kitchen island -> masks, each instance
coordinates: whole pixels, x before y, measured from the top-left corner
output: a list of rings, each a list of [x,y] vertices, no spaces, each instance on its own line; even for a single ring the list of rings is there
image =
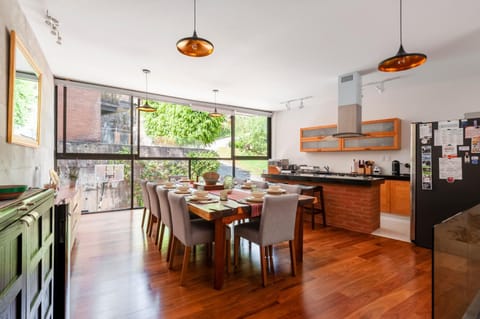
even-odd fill
[[[325,174],[295,173],[289,174],[263,174],[262,176],[266,181],[276,183],[283,183],[307,185],[319,185],[323,187],[327,224],[333,226],[364,233],[371,233],[380,227],[380,185],[384,183],[384,178],[368,176],[358,176]]]

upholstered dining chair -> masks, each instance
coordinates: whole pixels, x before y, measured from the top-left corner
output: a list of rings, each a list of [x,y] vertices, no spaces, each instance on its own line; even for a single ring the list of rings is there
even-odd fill
[[[204,220],[198,220],[192,221],[189,216],[188,207],[184,196],[173,192],[168,192],[168,199],[171,211],[173,235],[174,235],[169,262],[169,269],[173,268],[176,244],[179,241],[185,246],[181,274],[180,281],[180,285],[183,286],[185,282],[185,276],[190,258],[190,253],[193,246],[199,244],[210,244],[214,242],[215,236],[214,224]],[[226,228],[226,254],[229,263],[230,260],[230,228]],[[217,255],[215,258],[219,258]]]
[[[171,248],[173,241],[173,236],[172,223],[170,205],[168,200],[168,196],[169,190],[165,189],[160,186],[156,186],[156,190],[160,206],[160,214],[163,225],[168,228],[169,232],[167,247],[167,254],[166,261],[169,262],[171,253]],[[160,251],[163,245],[159,245],[158,248]],[[162,239],[159,241],[162,242]]]
[[[280,187],[286,191],[286,193],[296,194],[300,194],[301,193],[301,189],[300,185],[292,184],[277,184],[281,186]]]
[[[150,201],[150,205],[151,217],[156,220],[156,227],[157,227],[155,243],[161,245],[160,239],[163,238],[164,226],[161,221],[160,208],[158,196],[156,192],[157,183],[151,182],[147,182],[147,189]],[[149,236],[151,236],[151,230],[153,223],[151,220],[150,231]]]
[[[296,264],[294,238],[295,223],[299,194],[287,194],[276,196],[266,196],[264,200],[260,220],[256,220],[234,226],[234,258],[235,266],[238,266],[240,237],[244,238],[259,245],[261,266],[262,284],[265,288],[267,284],[267,273],[266,256],[271,255],[271,250],[268,249],[273,245],[285,241],[289,241],[292,277],[296,275]]]

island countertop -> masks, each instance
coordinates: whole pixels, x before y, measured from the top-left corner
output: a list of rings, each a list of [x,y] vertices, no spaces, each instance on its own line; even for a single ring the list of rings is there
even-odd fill
[[[300,183],[304,182],[325,183],[347,184],[352,185],[359,185],[370,186],[384,183],[385,178],[383,177],[364,176],[362,175],[353,176],[345,174],[323,174],[301,173],[291,173],[289,174],[262,174],[262,177],[266,179],[284,180],[286,182],[296,182]]]

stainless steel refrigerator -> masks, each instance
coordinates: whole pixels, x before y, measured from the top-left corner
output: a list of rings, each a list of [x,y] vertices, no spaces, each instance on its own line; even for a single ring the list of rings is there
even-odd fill
[[[411,179],[412,183],[411,188],[412,209],[411,222],[411,240],[417,245],[428,248],[432,248],[433,242],[433,226],[461,211],[480,203],[480,165],[479,161],[480,149],[480,119],[470,119],[416,123],[411,124],[411,162],[412,174]]]

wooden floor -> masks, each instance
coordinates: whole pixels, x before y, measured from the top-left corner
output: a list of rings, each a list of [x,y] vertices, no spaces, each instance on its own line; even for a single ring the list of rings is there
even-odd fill
[[[73,319],[94,318],[311,318],[431,318],[431,251],[408,243],[329,227],[311,230],[309,223],[305,223],[304,262],[298,265],[297,277],[290,276],[288,244],[274,246],[275,274],[269,274],[269,286],[262,289],[260,272],[258,247],[253,244],[250,249],[246,240],[241,243],[241,261],[238,269],[226,276],[224,289],[220,291],[212,289],[213,269],[207,262],[204,248],[199,246],[195,256],[190,261],[186,287],[179,287],[181,256],[179,250],[175,270],[169,271],[165,262],[166,246],[159,252],[153,241],[144,234],[141,227],[141,210],[87,215],[81,217],[77,243],[74,249],[71,292],[71,314]]]

